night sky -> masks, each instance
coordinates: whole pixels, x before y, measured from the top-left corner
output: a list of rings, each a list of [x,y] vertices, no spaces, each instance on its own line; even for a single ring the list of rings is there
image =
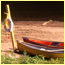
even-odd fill
[[[64,20],[64,1],[14,1],[16,2],[12,1],[1,1],[1,15],[2,19],[1,17],[2,21],[5,17],[4,12],[6,11],[5,6],[7,4],[11,5],[10,6],[11,13],[12,17],[14,20],[18,20],[19,19],[19,20],[23,20],[24,17],[24,19],[28,18],[31,19],[32,17],[34,21],[35,17],[37,20],[40,20],[41,17],[41,20],[47,20],[51,19],[56,20]],[[17,18],[18,18],[18,19],[17,19]]]

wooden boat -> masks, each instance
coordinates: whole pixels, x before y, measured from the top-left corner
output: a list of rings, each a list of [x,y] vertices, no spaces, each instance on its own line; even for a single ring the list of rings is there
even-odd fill
[[[53,48],[64,49],[64,42],[59,42],[47,41],[38,40],[32,39],[26,37],[22,37],[24,42],[27,42],[33,44],[44,46]]]
[[[51,48],[45,47],[38,45],[24,42],[21,42],[17,41],[17,44],[19,51],[24,52],[22,51],[27,50],[25,51],[31,54],[38,55],[43,55],[47,58],[55,58],[59,57],[60,58],[64,58],[64,49]]]

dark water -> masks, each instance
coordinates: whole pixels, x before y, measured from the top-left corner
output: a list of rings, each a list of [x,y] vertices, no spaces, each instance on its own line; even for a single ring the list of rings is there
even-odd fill
[[[1,1],[1,19],[3,20],[5,17],[4,12],[6,11],[5,6],[7,4],[11,5],[10,6],[10,9],[13,20],[50,20],[48,19],[57,20],[64,21],[64,2],[62,1]]]

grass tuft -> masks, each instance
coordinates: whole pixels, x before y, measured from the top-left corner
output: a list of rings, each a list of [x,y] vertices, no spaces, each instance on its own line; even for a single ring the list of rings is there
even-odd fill
[[[22,56],[19,58],[15,58],[15,55],[13,55],[13,52],[11,53],[13,57],[14,56],[14,58],[12,58],[8,55],[1,55],[1,64],[64,64],[64,58],[58,58],[54,59],[52,58],[48,60],[49,59],[44,59],[46,58],[42,55],[38,55],[34,56],[33,57],[28,55],[25,50],[24,53],[23,51],[24,56]]]

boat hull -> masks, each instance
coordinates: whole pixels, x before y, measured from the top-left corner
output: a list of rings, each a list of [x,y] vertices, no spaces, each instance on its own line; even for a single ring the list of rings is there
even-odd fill
[[[38,49],[33,46],[29,47],[31,46],[28,44],[26,44],[22,42],[17,41],[17,44],[19,51],[23,52],[25,49],[26,51],[27,52],[34,55],[43,55],[47,58],[55,58],[59,57],[60,58],[64,58],[64,51],[60,52],[62,53],[56,52],[54,52],[43,50]]]

